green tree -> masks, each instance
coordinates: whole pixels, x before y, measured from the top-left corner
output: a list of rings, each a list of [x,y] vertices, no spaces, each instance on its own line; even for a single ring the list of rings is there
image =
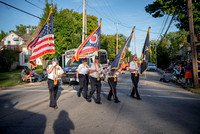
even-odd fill
[[[20,24],[18,27],[16,24],[16,29],[15,33],[20,34],[25,34],[26,32],[26,30],[27,26]]]
[[[178,61],[174,60],[178,54],[178,50],[182,47],[185,48],[182,50],[187,50],[187,47],[189,47],[189,43],[186,42],[187,33],[183,30],[181,31],[175,32],[171,32],[164,37],[161,38],[161,41],[155,42],[157,45],[157,55],[158,67],[160,67],[164,68],[168,66],[169,66],[169,64],[173,62],[174,63]]]
[[[176,24],[177,28],[182,29],[186,29],[184,30],[189,31],[188,13],[187,4],[187,0],[157,0],[150,4],[145,7],[146,12],[148,12],[151,16],[156,18],[158,17],[162,17],[166,14],[167,15],[175,15],[175,18],[174,18],[178,23]],[[200,2],[198,1],[196,2],[194,1],[192,6],[193,10],[194,23],[194,27],[197,29],[200,29],[200,11],[199,13],[200,6]]]
[[[7,37],[7,33],[6,33],[2,30],[1,30],[0,37],[0,42],[6,35]]]
[[[12,50],[2,50],[0,53],[0,58],[1,56],[0,60],[0,64],[1,62],[0,67],[0,72],[3,72],[10,71],[10,68],[14,61],[15,62],[16,61],[18,56],[17,52],[16,52]]]

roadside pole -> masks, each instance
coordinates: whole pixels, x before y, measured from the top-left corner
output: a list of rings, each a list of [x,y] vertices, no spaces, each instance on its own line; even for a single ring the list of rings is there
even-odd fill
[[[197,55],[195,42],[194,27],[193,20],[192,5],[192,0],[187,0],[188,10],[189,27],[190,38],[190,42],[192,53],[192,60],[193,70],[194,86],[195,89],[199,88],[198,78],[197,65]]]

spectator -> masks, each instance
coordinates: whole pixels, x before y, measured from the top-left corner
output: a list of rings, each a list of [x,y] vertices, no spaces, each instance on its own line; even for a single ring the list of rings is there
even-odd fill
[[[180,79],[184,78],[185,74],[185,70],[184,65],[181,65],[181,66]]]
[[[170,82],[170,73],[169,75],[167,68],[164,73],[162,78],[159,80],[167,83]]]
[[[126,68],[126,63],[124,61],[121,66],[122,70],[122,74],[125,74]]]
[[[31,84],[32,82],[32,80],[30,75],[26,75],[24,71],[24,69],[22,69],[21,76],[22,80],[27,82],[28,79],[30,79]]]
[[[38,74],[37,73],[34,68],[32,71],[34,77],[36,77],[40,83],[42,80],[42,76]]]
[[[177,80],[179,80],[181,71],[181,66],[177,63],[174,68],[174,75],[176,76]]]
[[[185,84],[189,85],[188,84],[188,79],[190,83],[192,86],[192,67],[188,61],[187,64],[185,67],[185,80],[186,78]]]
[[[47,80],[48,76],[48,74],[46,70],[47,69],[43,69],[43,80]]]

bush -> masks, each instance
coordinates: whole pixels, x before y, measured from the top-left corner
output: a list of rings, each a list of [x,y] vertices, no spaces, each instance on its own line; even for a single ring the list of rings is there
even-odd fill
[[[0,53],[0,58],[1,56],[0,60],[0,64],[1,62],[0,67],[0,72],[6,72],[10,71],[11,65],[18,59],[18,55],[16,51],[10,50],[2,50]]]
[[[43,69],[43,66],[42,65],[38,65],[34,68],[37,69]]]

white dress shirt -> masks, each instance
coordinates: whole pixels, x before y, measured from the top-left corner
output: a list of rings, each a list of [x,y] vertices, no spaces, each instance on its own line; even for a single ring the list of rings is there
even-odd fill
[[[111,71],[111,67],[110,65],[107,69],[107,76],[108,78],[112,78],[112,76],[110,76]],[[116,72],[113,78],[116,77],[118,77],[119,73],[119,72],[120,71]]]
[[[64,72],[60,66],[58,64],[56,67],[58,71],[58,75],[60,75],[64,73]],[[53,75],[54,68],[51,73],[48,73],[48,79],[54,80],[54,79]],[[47,69],[47,73],[48,71],[51,67],[53,65],[48,65]],[[55,73],[54,73],[55,76],[57,74]]]
[[[81,64],[80,64],[77,69],[76,71],[80,74],[88,74],[89,70],[89,66],[86,64],[87,65]]]
[[[136,62],[131,61],[129,67],[129,69],[135,69],[137,70],[130,73],[136,73],[137,72],[138,74],[139,70],[138,64],[134,63]]]
[[[102,71],[103,71],[102,66],[100,63],[99,66],[94,63],[91,64],[90,65],[89,71],[90,70],[97,70],[97,72],[90,73],[89,75],[92,77],[97,78],[97,74],[98,72],[99,77]],[[95,67],[96,65],[96,69]]]

